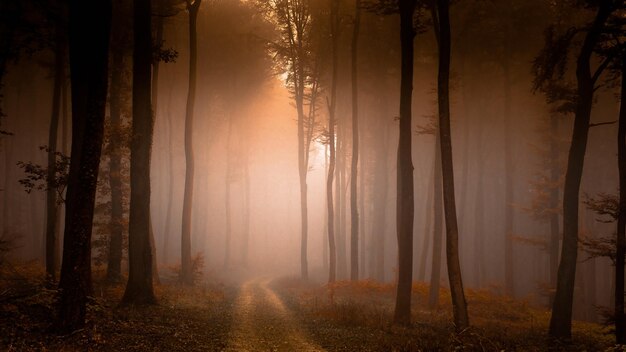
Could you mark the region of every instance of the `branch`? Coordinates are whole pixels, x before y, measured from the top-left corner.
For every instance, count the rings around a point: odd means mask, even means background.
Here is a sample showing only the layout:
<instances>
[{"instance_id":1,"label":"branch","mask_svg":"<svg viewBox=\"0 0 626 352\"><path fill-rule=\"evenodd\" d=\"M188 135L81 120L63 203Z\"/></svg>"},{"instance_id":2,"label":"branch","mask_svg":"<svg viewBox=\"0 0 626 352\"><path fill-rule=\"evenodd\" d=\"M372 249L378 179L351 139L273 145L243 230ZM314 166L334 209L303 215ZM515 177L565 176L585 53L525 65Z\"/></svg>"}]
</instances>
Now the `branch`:
<instances>
[{"instance_id":1,"label":"branch","mask_svg":"<svg viewBox=\"0 0 626 352\"><path fill-rule=\"evenodd\" d=\"M592 85L595 85L600 76L615 56L615 53L611 53L611 54L607 56L597 69L594 74L592 78Z\"/></svg>"},{"instance_id":2,"label":"branch","mask_svg":"<svg viewBox=\"0 0 626 352\"><path fill-rule=\"evenodd\" d=\"M604 122L594 123L590 123L588 127L590 128L599 126L608 125L614 124L617 123L617 120L613 121Z\"/></svg>"}]
</instances>

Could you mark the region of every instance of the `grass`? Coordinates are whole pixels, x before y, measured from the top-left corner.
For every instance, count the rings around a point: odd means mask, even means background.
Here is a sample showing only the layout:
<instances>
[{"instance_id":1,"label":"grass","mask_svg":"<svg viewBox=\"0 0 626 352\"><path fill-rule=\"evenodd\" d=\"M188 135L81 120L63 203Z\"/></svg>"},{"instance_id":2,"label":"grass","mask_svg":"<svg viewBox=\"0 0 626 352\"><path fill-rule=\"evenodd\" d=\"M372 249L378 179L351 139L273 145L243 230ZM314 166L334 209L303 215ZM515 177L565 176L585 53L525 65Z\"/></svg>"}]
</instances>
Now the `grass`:
<instances>
[{"instance_id":1,"label":"grass","mask_svg":"<svg viewBox=\"0 0 626 352\"><path fill-rule=\"evenodd\" d=\"M355 350L384 351L488 351L604 351L623 350L623 346L615 346L610 329L602 325L577 321L573 325L573 339L566 342L550 340L547 335L550 314L547 310L533 306L526 301L516 299L486 290L465 290L472 327L460 333L456 333L452 321L450 294L447 289L441 289L439 295L440 305L433 310L428 307L428 285L419 282L413 285L412 325L408 327L397 327L392 322L396 286L369 281L349 282L338 282L331 286L315 287L302 285L296 280L282 280L275 283L293 309L299 311L303 323L309 327L309 334L330 350L351 350L338 348L337 340L348 339Z\"/></svg>"}]
</instances>

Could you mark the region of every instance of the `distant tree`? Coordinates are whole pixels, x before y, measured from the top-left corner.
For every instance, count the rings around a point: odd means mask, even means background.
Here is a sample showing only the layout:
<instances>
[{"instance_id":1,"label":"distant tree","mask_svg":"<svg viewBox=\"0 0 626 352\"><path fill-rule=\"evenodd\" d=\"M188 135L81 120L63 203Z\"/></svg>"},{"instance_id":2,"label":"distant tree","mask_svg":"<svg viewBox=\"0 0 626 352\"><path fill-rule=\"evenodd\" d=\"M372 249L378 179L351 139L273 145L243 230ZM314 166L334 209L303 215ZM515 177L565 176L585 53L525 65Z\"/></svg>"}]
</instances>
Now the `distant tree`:
<instances>
[{"instance_id":1,"label":"distant tree","mask_svg":"<svg viewBox=\"0 0 626 352\"><path fill-rule=\"evenodd\" d=\"M151 28L151 0L133 0L133 73L132 110L131 163L130 167L131 179L131 188L129 226L129 274L125 292L122 300L122 304L155 304L156 300L153 289L153 271L152 248L150 238L150 198L151 193L150 180L150 163L154 122L151 107L151 67L153 59Z\"/></svg>"},{"instance_id":2,"label":"distant tree","mask_svg":"<svg viewBox=\"0 0 626 352\"><path fill-rule=\"evenodd\" d=\"M351 187L350 194L351 220L351 280L359 280L359 214L357 204L358 167L359 153L359 125L358 72L357 63L358 65L358 47L360 26L361 4L361 0L355 0L355 13L354 18L351 48L351 63L352 107L352 148L351 171L350 183Z\"/></svg>"},{"instance_id":3,"label":"distant tree","mask_svg":"<svg viewBox=\"0 0 626 352\"><path fill-rule=\"evenodd\" d=\"M327 229L328 233L329 253L329 271L328 282L333 283L336 278L337 258L335 236L335 210L333 204L333 178L335 173L336 159L335 127L336 123L335 119L338 72L339 27L339 16L338 12L339 4L339 0L330 0L330 30L332 53L332 74L330 88L330 100L328 104L328 129L329 161L326 187L327 215L328 224Z\"/></svg>"},{"instance_id":4,"label":"distant tree","mask_svg":"<svg viewBox=\"0 0 626 352\"><path fill-rule=\"evenodd\" d=\"M66 201L66 224L63 251L63 260L59 285L60 293L57 329L64 334L84 327L85 322L87 297L91 292L91 238L94 204L99 163L102 144L108 75L108 51L111 16L111 0L99 0L87 2L76 0L70 0L69 5L69 55L71 71L72 109L72 149Z\"/></svg>"},{"instance_id":5,"label":"distant tree","mask_svg":"<svg viewBox=\"0 0 626 352\"><path fill-rule=\"evenodd\" d=\"M187 9L189 16L189 43L190 47L189 66L189 78L185 119L185 158L186 162L184 195L183 202L181 243L181 281L188 285L193 283L193 277L191 257L191 221L193 197L194 169L193 136L193 123L195 103L196 87L197 53L197 34L196 29L197 17L202 0L186 0Z\"/></svg>"}]
</instances>

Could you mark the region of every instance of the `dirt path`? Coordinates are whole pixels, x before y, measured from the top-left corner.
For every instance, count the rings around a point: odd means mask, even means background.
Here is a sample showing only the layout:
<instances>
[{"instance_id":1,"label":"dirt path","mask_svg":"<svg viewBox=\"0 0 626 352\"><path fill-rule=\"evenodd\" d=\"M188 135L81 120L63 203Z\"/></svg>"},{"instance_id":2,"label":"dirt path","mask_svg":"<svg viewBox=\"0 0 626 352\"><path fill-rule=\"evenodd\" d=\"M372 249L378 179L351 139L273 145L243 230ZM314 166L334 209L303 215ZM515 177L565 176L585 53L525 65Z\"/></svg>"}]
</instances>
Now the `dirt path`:
<instances>
[{"instance_id":1,"label":"dirt path","mask_svg":"<svg viewBox=\"0 0 626 352\"><path fill-rule=\"evenodd\" d=\"M228 344L226 351L325 351L309 340L293 315L273 290L268 287L268 281L258 279L244 283L241 287L238 297L235 302L233 321Z\"/></svg>"}]
</instances>

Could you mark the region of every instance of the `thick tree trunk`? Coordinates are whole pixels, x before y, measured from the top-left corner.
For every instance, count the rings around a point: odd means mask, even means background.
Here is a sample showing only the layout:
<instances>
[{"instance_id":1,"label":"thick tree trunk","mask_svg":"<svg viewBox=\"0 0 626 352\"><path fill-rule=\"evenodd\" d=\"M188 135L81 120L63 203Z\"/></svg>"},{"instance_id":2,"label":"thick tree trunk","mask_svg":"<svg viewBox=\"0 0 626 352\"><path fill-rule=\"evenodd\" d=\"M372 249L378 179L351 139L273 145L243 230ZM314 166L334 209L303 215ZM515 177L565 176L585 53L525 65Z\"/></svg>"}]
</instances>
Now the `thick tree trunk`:
<instances>
[{"instance_id":1,"label":"thick tree trunk","mask_svg":"<svg viewBox=\"0 0 626 352\"><path fill-rule=\"evenodd\" d=\"M469 326L469 320L463 286L459 260L458 233L454 187L453 158L451 138L449 98L450 52L451 43L449 10L449 0L438 0L437 5L440 27L438 85L439 127L441 146L443 191L443 199L446 223L446 253L455 327L458 333Z\"/></svg>"},{"instance_id":2,"label":"thick tree trunk","mask_svg":"<svg viewBox=\"0 0 626 352\"><path fill-rule=\"evenodd\" d=\"M412 160L412 101L414 54L414 44L415 30L413 26L413 17L416 5L416 0L399 0L400 10L401 68L400 111L398 152L397 150L397 212L396 216L398 249L398 278L394 316L394 323L408 325L411 321L411 299L412 277L413 242L414 202L413 167Z\"/></svg>"},{"instance_id":3,"label":"thick tree trunk","mask_svg":"<svg viewBox=\"0 0 626 352\"><path fill-rule=\"evenodd\" d=\"M359 152L358 94L358 78L357 74L358 52L358 42L360 26L360 0L355 0L355 12L351 50L352 104L352 148L350 192L351 220L351 280L359 280L359 218L357 202L357 179Z\"/></svg>"},{"instance_id":4,"label":"thick tree trunk","mask_svg":"<svg viewBox=\"0 0 626 352\"><path fill-rule=\"evenodd\" d=\"M619 182L619 208L617 228L616 249L615 294L615 300L614 307L616 344L623 344L626 340L626 321L624 315L624 272L626 248L626 68L626 57L622 57L621 94L618 133L618 160Z\"/></svg>"},{"instance_id":5,"label":"thick tree trunk","mask_svg":"<svg viewBox=\"0 0 626 352\"><path fill-rule=\"evenodd\" d=\"M66 62L65 58L66 42L65 37L66 33L62 29L61 25L57 24L56 32L55 65L55 71L53 92L52 109L49 131L48 152L48 163L47 178L48 188L46 194L46 231L45 236L46 246L46 273L47 279L51 282L56 281L57 262L56 251L58 238L57 227L57 215L58 209L56 175L57 171L56 166L56 159L59 119L61 107L61 94L63 82L65 79L65 68Z\"/></svg>"},{"instance_id":6,"label":"thick tree trunk","mask_svg":"<svg viewBox=\"0 0 626 352\"><path fill-rule=\"evenodd\" d=\"M197 37L196 28L197 16L202 0L187 0L187 9L189 13L189 44L190 48L189 67L189 78L188 91L185 120L185 157L186 163L182 221L181 244L181 282L188 285L193 284L193 277L191 257L191 239L192 211L194 179L193 127L193 120L195 103L196 87L197 53Z\"/></svg>"},{"instance_id":7,"label":"thick tree trunk","mask_svg":"<svg viewBox=\"0 0 626 352\"><path fill-rule=\"evenodd\" d=\"M577 62L576 74L577 80L577 96L574 125L565 180L563 199L563 242L557 278L557 284L549 331L550 336L557 338L571 338L572 309L578 248L579 193L587 144L589 124L593 101L594 83L591 73L590 60L605 23L612 11L612 5L610 1L601 2L595 18L585 37Z\"/></svg>"},{"instance_id":8,"label":"thick tree trunk","mask_svg":"<svg viewBox=\"0 0 626 352\"><path fill-rule=\"evenodd\" d=\"M132 109L133 114L131 146L131 162L130 166L131 188L129 226L129 276L122 303L131 305L156 304L153 287L153 266L152 249L150 233L151 229L150 202L151 197L150 166L154 123L151 105L151 75L152 53L151 22L151 0L134 0L133 6L134 30Z\"/></svg>"},{"instance_id":9,"label":"thick tree trunk","mask_svg":"<svg viewBox=\"0 0 626 352\"><path fill-rule=\"evenodd\" d=\"M110 143L109 180L109 184L111 192L111 202L110 235L108 259L107 264L107 280L111 282L118 282L121 278L121 271L123 240L123 207L122 202L123 196L121 174L121 160L122 156L121 145L121 103L123 68L124 64L123 59L123 54L119 48L114 48L111 53L112 58L111 63L111 80L109 108L111 123L110 127L112 131Z\"/></svg>"},{"instance_id":10,"label":"thick tree trunk","mask_svg":"<svg viewBox=\"0 0 626 352\"><path fill-rule=\"evenodd\" d=\"M105 108L107 91L107 80L109 37L111 18L111 0L99 0L87 2L77 0L70 0L69 5L69 45L72 89L72 111L73 121L71 161L66 198L66 224L63 257L59 286L60 292L57 329L62 333L72 332L83 327L85 323L87 296L92 292L91 275L91 238L96 187L103 137Z\"/></svg>"}]
</instances>

